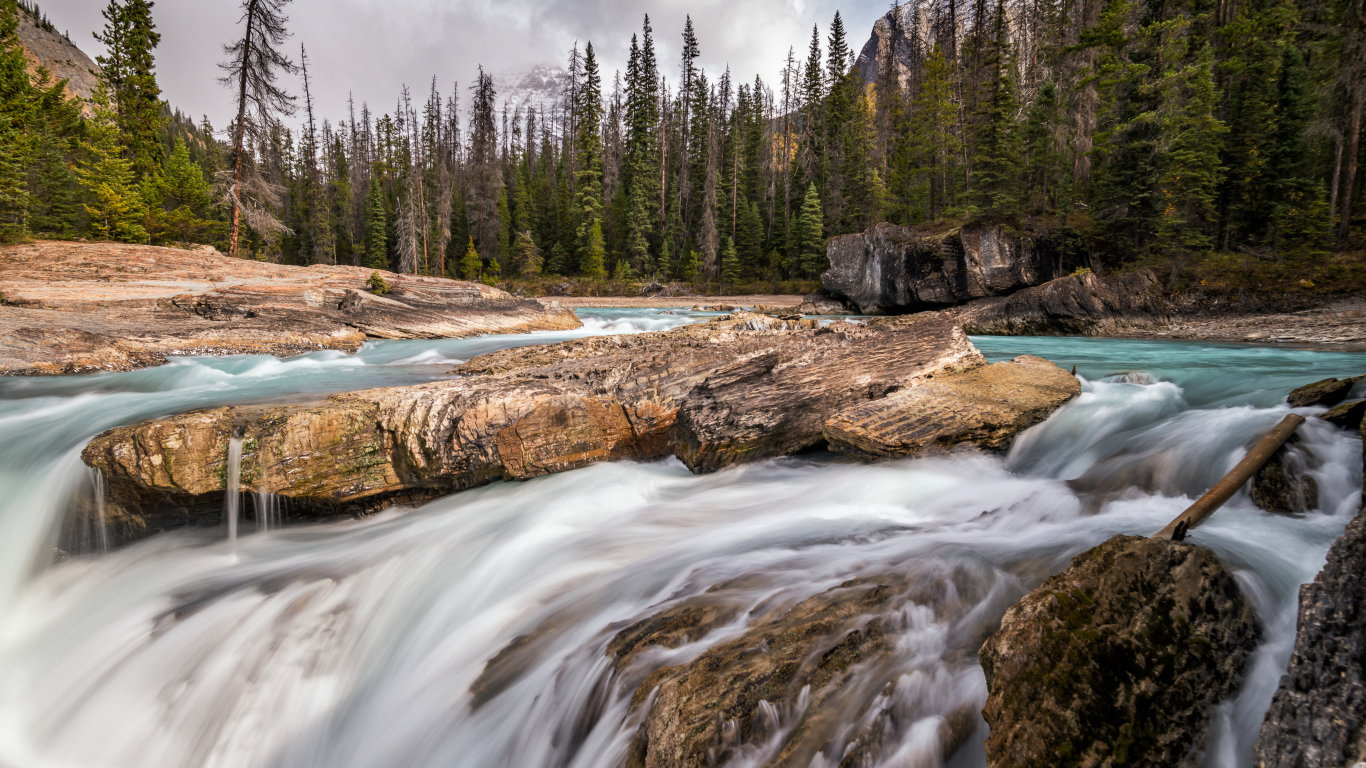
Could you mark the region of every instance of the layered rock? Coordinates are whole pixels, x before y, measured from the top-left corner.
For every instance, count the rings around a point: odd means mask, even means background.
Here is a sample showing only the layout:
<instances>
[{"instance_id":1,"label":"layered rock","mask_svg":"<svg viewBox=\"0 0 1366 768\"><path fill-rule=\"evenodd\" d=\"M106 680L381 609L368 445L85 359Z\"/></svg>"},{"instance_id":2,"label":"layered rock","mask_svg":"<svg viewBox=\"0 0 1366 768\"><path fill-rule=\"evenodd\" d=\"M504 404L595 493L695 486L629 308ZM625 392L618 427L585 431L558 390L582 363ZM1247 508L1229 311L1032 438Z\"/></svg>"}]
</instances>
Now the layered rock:
<instances>
[{"instance_id":1,"label":"layered rock","mask_svg":"<svg viewBox=\"0 0 1366 768\"><path fill-rule=\"evenodd\" d=\"M979 298L1003 295L1053 279L1060 269L1060 255L1047 239L1008 234L1002 227L974 223L946 233L924 233L915 229L880 222L864 233L831 238L826 249L831 268L822 275L823 286L833 295L858 307L864 314L892 314L949 307Z\"/></svg>"},{"instance_id":2,"label":"layered rock","mask_svg":"<svg viewBox=\"0 0 1366 768\"><path fill-rule=\"evenodd\" d=\"M1165 540L1118 536L1076 557L1068 570L1051 578L1005 613L1000 629L983 645L980 655L990 694L983 713L992 729L986 746L990 766L996 767L1119 766L1162 768L1191 765L1199 758L1213 708L1235 689L1260 633L1253 609L1217 556L1197 546Z\"/></svg>"},{"instance_id":3,"label":"layered rock","mask_svg":"<svg viewBox=\"0 0 1366 768\"><path fill-rule=\"evenodd\" d=\"M1067 335L1090 336L1122 335L1133 326L1163 322L1170 314L1156 275L1149 270L1129 273L1100 276L1087 272L1057 279L1035 287L1027 288L1007 297L975 302L955 311L968 333L983 335Z\"/></svg>"},{"instance_id":4,"label":"layered rock","mask_svg":"<svg viewBox=\"0 0 1366 768\"><path fill-rule=\"evenodd\" d=\"M102 243L37 242L0 249L0 375L77 373L98 370L127 370L160 363L169 355L242 353L288 355L320 349L355 350L369 338L429 338L576 328L580 323L570 310L546 307L534 300L518 300L502 291L474 283L380 273L392 290L380 296L366 287L372 270L334 266L293 267L229 258L210 248L191 250Z\"/></svg>"},{"instance_id":5,"label":"layered rock","mask_svg":"<svg viewBox=\"0 0 1366 768\"><path fill-rule=\"evenodd\" d=\"M1014 360L936 376L882 399L847 409L825 423L823 432L831 449L866 459L876 459L911 456L933 448L947 448L966 441L989 450L1006 450L1016 434L1046 419L1058 407L1081 393L1079 379L1046 360L1024 355Z\"/></svg>"},{"instance_id":6,"label":"layered rock","mask_svg":"<svg viewBox=\"0 0 1366 768\"><path fill-rule=\"evenodd\" d=\"M1297 638L1287 671L1273 699L1254 749L1254 764L1260 768L1337 768L1366 762L1366 517L1357 516L1330 549L1326 564L1313 582L1300 588Z\"/></svg>"},{"instance_id":7,"label":"layered rock","mask_svg":"<svg viewBox=\"0 0 1366 768\"><path fill-rule=\"evenodd\" d=\"M648 648L674 648L699 640L736 619L749 606L734 597L731 584L715 584L706 594L666 608L619 631L607 647L618 683L633 691L633 709L640 722L624 763L633 768L702 768L737 761L766 766L873 765L889 755L908 719L938 719L938 759L947 760L974 732L979 721L972 706L937 714L931 702L923 702L924 711L894 711L887 692L905 672L904 656L915 651L897 647L907 609L932 611L937 621L955 621L969 605L958 591L965 587L926 574L902 573L855 579L791 605L761 607L753 611L748 630L732 641L716 644L685 664L651 669Z\"/></svg>"},{"instance_id":8,"label":"layered rock","mask_svg":"<svg viewBox=\"0 0 1366 768\"><path fill-rule=\"evenodd\" d=\"M984 363L956 323L942 313L860 326L841 322L819 329L759 315L738 313L709 323L658 334L590 338L553 345L506 350L478 358L456 369L461 378L415 386L364 391L334 396L321 403L270 408L222 408L115 429L94 439L83 453L87 463L104 471L114 501L132 518L147 517L173 500L185 511L221 498L227 442L234 425L244 429L242 487L267 490L319 509L365 511L401 498L429 497L500 478L521 479L577 468L596 461L676 456L700 473L822 445L824 421L853 404L884 397L923 376Z\"/></svg>"}]
</instances>

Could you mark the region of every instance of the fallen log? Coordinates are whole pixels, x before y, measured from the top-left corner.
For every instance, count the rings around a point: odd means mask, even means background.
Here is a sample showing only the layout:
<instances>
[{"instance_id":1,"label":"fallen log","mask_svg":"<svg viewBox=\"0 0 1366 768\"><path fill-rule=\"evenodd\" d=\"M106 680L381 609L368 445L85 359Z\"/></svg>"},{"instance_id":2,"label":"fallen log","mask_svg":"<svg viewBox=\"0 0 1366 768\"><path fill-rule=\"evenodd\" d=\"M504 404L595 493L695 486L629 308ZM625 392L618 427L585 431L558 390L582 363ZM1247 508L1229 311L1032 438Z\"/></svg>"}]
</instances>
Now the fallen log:
<instances>
[{"instance_id":1,"label":"fallen log","mask_svg":"<svg viewBox=\"0 0 1366 768\"><path fill-rule=\"evenodd\" d=\"M1187 532L1200 524L1232 497L1237 490L1274 456L1276 452L1305 420L1304 416L1289 414L1260 440L1235 467L1204 495L1152 538L1182 540Z\"/></svg>"}]
</instances>

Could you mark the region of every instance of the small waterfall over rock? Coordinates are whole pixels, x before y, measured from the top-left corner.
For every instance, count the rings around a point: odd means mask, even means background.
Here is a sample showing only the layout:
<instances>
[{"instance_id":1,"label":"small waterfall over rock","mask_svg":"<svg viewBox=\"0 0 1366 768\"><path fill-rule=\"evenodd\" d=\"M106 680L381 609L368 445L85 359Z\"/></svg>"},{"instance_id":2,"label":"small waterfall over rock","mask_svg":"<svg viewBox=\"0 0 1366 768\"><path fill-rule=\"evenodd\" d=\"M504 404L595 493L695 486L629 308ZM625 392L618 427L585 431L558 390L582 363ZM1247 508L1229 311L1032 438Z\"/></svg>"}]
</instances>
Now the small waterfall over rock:
<instances>
[{"instance_id":1,"label":"small waterfall over rock","mask_svg":"<svg viewBox=\"0 0 1366 768\"><path fill-rule=\"evenodd\" d=\"M238 529L238 522L241 503L240 481L243 437L243 428L237 427L229 441L226 474L225 515L228 527L228 537L231 549L235 554Z\"/></svg>"}]
</instances>

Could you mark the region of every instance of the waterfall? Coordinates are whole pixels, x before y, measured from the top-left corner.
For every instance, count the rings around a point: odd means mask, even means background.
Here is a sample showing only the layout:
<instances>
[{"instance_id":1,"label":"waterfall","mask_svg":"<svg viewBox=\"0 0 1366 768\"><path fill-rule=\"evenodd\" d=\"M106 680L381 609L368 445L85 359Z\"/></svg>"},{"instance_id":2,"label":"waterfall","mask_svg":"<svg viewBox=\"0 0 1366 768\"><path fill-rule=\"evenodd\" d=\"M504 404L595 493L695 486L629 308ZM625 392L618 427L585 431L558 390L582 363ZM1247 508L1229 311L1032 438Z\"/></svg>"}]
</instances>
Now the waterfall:
<instances>
[{"instance_id":1,"label":"waterfall","mask_svg":"<svg viewBox=\"0 0 1366 768\"><path fill-rule=\"evenodd\" d=\"M109 539L106 514L106 495L104 478L101 470L97 468L91 468L92 482L96 516L95 521L98 546L101 554L107 554L109 550Z\"/></svg>"},{"instance_id":2,"label":"waterfall","mask_svg":"<svg viewBox=\"0 0 1366 768\"><path fill-rule=\"evenodd\" d=\"M228 527L228 537L231 549L235 554L236 548L240 499L240 476L243 436L243 427L236 427L229 442L227 462L225 511Z\"/></svg>"},{"instance_id":3,"label":"waterfall","mask_svg":"<svg viewBox=\"0 0 1366 768\"><path fill-rule=\"evenodd\" d=\"M269 492L269 480L265 467L265 462L262 460L258 462L261 466L261 474L257 491L254 495L255 511L258 531L268 531L273 527L279 527L282 523L280 501L279 497Z\"/></svg>"}]
</instances>

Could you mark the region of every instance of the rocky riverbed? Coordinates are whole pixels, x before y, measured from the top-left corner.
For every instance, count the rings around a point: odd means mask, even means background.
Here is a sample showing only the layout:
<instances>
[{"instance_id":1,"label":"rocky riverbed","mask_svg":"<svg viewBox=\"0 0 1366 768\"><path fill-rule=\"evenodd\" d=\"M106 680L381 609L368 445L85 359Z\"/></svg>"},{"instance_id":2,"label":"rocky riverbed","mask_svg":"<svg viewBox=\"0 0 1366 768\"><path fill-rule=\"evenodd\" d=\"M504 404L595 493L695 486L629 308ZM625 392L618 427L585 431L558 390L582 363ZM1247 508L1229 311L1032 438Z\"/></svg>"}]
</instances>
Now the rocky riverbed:
<instances>
[{"instance_id":1,"label":"rocky riverbed","mask_svg":"<svg viewBox=\"0 0 1366 768\"><path fill-rule=\"evenodd\" d=\"M439 496L496 479L527 479L613 459L650 459L673 455L699 473L828 445L864 457L911 455L964 442L998 450L1008 446L1011 437L1079 393L1074 377L1038 358L987 365L955 321L943 313L827 326L738 312L665 333L595 338L502 351L477 358L455 369L459 378L411 387L371 390L334 396L319 404L219 408L115 429L93 440L83 454L88 464L101 470L110 488L110 517L124 539L179 525L217 521L233 432L242 435L241 488L277 494L320 513L366 512L403 501ZM865 409L868 403L886 403L875 413Z\"/></svg>"},{"instance_id":2,"label":"rocky riverbed","mask_svg":"<svg viewBox=\"0 0 1366 768\"><path fill-rule=\"evenodd\" d=\"M285 356L321 349L355 350L368 339L436 338L576 328L580 323L569 309L515 297L477 283L379 273L383 286L369 285L372 270L339 266L294 267L229 258L210 248L190 250L118 244L39 241L0 249L0 375L52 374L134 369L164 363L169 356L211 354L269 354Z\"/></svg>"}]
</instances>

